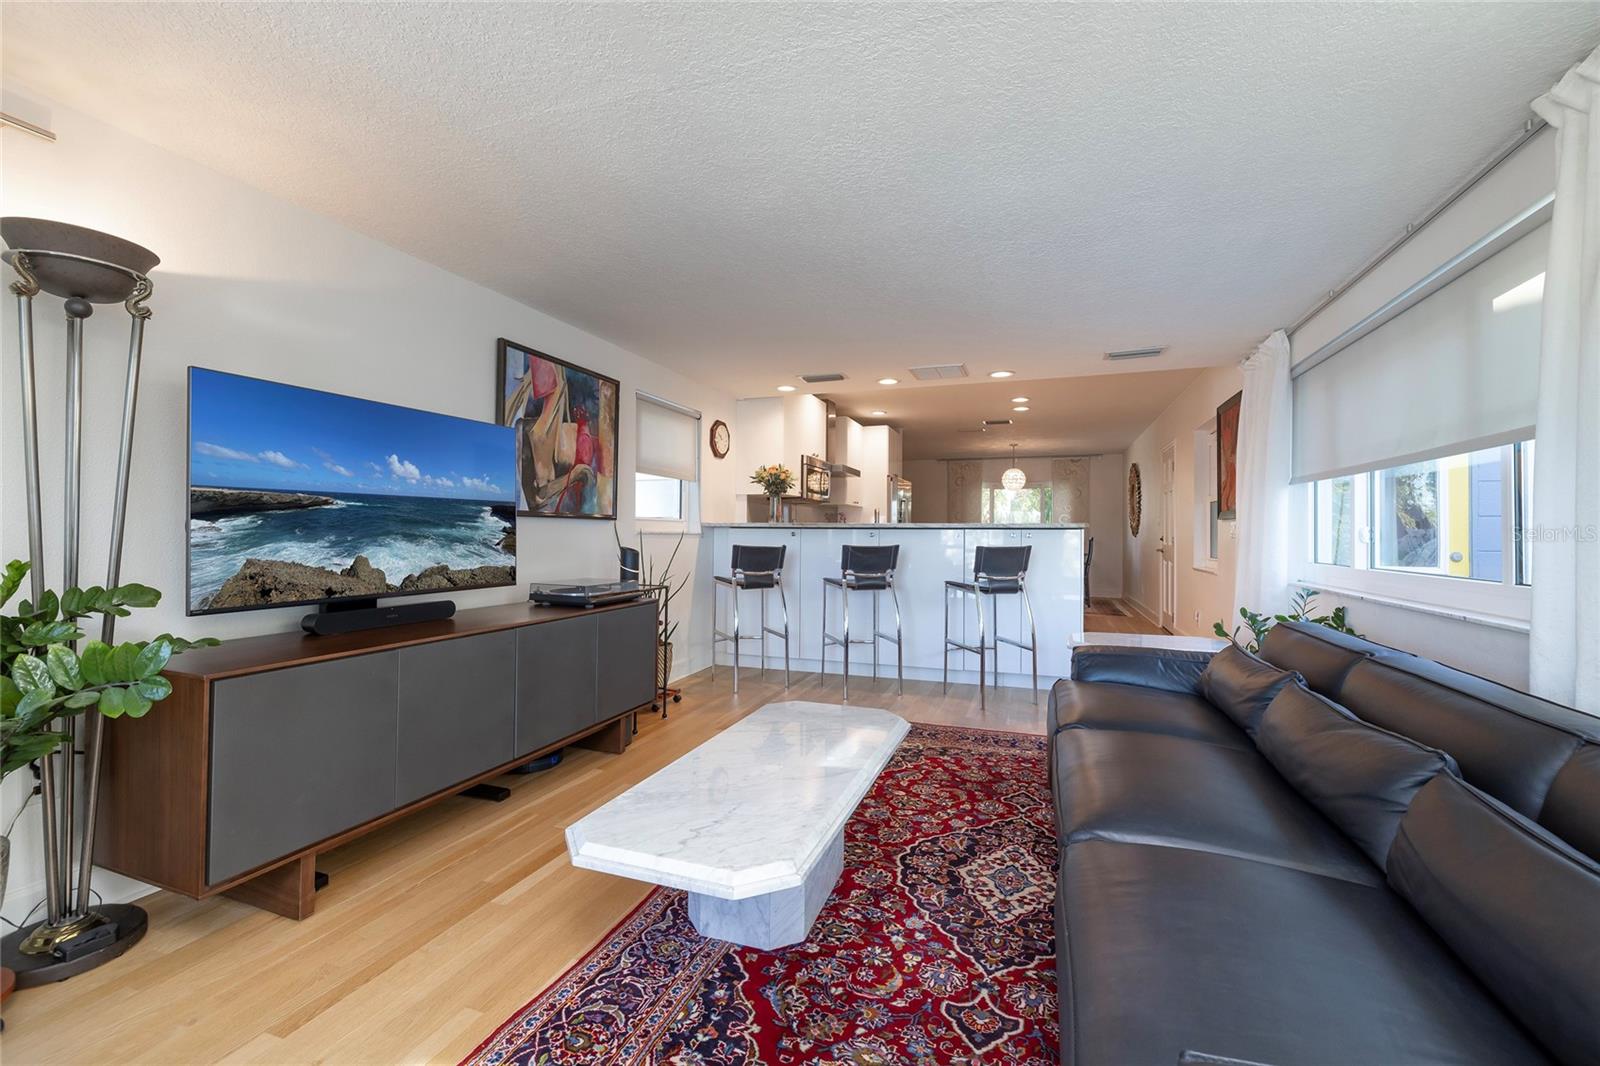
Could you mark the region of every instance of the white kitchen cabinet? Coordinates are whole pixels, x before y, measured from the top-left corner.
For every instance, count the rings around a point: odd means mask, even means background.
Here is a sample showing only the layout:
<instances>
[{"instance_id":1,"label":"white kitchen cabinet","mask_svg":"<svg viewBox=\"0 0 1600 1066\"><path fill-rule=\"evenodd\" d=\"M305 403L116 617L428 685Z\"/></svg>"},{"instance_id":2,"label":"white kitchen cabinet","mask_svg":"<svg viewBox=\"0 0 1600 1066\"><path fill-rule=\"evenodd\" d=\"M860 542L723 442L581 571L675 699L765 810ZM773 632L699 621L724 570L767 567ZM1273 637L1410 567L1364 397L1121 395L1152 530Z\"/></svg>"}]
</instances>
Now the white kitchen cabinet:
<instances>
[{"instance_id":1,"label":"white kitchen cabinet","mask_svg":"<svg viewBox=\"0 0 1600 1066\"><path fill-rule=\"evenodd\" d=\"M738 400L736 404L734 438L739 456L743 459L748 470L754 470L758 466L784 462L797 472L798 456L789 459L785 454L785 415L782 397ZM757 488L746 481L741 483L741 492L759 492Z\"/></svg>"},{"instance_id":2,"label":"white kitchen cabinet","mask_svg":"<svg viewBox=\"0 0 1600 1066\"><path fill-rule=\"evenodd\" d=\"M862 523L872 523L876 514L879 521L886 521L888 516L889 441L892 430L888 425L862 426L862 444L860 462L856 464L861 473L860 500Z\"/></svg>"},{"instance_id":3,"label":"white kitchen cabinet","mask_svg":"<svg viewBox=\"0 0 1600 1066\"><path fill-rule=\"evenodd\" d=\"M827 454L827 417L825 403L816 396L797 394L782 398L784 429L783 453L780 460L798 474L802 456L823 456Z\"/></svg>"}]
</instances>

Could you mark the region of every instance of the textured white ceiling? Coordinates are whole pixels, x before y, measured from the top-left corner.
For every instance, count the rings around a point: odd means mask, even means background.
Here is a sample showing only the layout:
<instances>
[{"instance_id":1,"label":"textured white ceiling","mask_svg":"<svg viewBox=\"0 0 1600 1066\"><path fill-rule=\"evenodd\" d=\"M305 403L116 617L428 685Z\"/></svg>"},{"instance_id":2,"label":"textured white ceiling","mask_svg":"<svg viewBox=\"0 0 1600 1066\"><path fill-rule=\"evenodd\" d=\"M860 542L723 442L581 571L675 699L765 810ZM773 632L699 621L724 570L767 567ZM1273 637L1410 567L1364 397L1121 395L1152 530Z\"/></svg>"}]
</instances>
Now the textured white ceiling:
<instances>
[{"instance_id":1,"label":"textured white ceiling","mask_svg":"<svg viewBox=\"0 0 1600 1066\"><path fill-rule=\"evenodd\" d=\"M5 77L741 395L762 394L797 372L844 370L844 392L911 365L947 361L1015 368L1022 380L1120 369L1099 361L1103 350L1167 343L1169 354L1138 369L1215 364L1238 356L1356 267L1519 129L1531 100L1600 40L1600 4L1439 4L821 5L799 4L4 4Z\"/></svg>"},{"instance_id":2,"label":"textured white ceiling","mask_svg":"<svg viewBox=\"0 0 1600 1066\"><path fill-rule=\"evenodd\" d=\"M1198 368L1022 381L976 381L909 389L895 388L827 395L835 400L839 411L867 424L886 423L902 428L905 458L944 458L1007 454L1014 443L1023 455L1097 454L1123 451L1201 372ZM984 419L1013 419L1011 426L980 428ZM1028 412L1014 412L1013 397L1027 396ZM883 417L870 414L883 409Z\"/></svg>"}]
</instances>

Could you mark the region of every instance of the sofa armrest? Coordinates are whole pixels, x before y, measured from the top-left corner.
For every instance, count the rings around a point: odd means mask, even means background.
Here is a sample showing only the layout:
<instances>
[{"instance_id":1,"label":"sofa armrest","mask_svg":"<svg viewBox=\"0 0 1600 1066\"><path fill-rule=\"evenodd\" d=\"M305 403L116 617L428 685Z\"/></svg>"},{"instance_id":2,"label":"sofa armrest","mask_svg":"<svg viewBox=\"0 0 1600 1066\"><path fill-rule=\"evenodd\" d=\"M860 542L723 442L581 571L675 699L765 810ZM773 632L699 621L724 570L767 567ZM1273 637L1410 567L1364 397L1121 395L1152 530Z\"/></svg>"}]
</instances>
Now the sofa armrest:
<instances>
[{"instance_id":1,"label":"sofa armrest","mask_svg":"<svg viewBox=\"0 0 1600 1066\"><path fill-rule=\"evenodd\" d=\"M1270 1064L1262 1063L1256 1060L1246 1060L1193 1050L1185 1050L1180 1055L1177 1061L1180 1066L1270 1066Z\"/></svg>"},{"instance_id":2,"label":"sofa armrest","mask_svg":"<svg viewBox=\"0 0 1600 1066\"><path fill-rule=\"evenodd\" d=\"M1076 681L1130 684L1188 694L1198 694L1198 682L1214 652L1160 648L1101 645L1082 645L1073 649L1071 678Z\"/></svg>"}]
</instances>

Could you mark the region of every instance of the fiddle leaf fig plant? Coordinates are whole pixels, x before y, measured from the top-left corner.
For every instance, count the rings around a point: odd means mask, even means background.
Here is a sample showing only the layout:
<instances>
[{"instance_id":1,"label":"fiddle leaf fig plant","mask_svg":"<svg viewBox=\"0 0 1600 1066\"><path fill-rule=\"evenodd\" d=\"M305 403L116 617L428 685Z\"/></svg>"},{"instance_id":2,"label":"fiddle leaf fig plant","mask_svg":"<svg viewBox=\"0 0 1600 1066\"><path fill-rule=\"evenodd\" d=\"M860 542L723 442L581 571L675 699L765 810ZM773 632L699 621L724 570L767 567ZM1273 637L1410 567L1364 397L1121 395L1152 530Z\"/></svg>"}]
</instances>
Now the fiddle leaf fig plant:
<instances>
[{"instance_id":1,"label":"fiddle leaf fig plant","mask_svg":"<svg viewBox=\"0 0 1600 1066\"><path fill-rule=\"evenodd\" d=\"M1239 613L1245 624L1235 628L1231 634L1222 621L1215 622L1213 632L1220 638L1229 640L1250 653L1258 653L1268 633L1276 624L1289 621L1304 621L1327 627L1346 634L1360 636L1347 623L1345 606L1340 606L1325 614L1317 614L1315 604L1318 591L1302 588L1292 595L1289 613L1269 616L1241 607ZM1251 637L1247 642L1242 639L1241 631L1248 628Z\"/></svg>"},{"instance_id":2,"label":"fiddle leaf fig plant","mask_svg":"<svg viewBox=\"0 0 1600 1066\"><path fill-rule=\"evenodd\" d=\"M73 646L86 636L78 621L92 615L128 616L133 609L156 606L161 592L142 584L68 589L59 595L47 590L36 603L20 599L14 611L7 607L29 571L30 563L13 559L0 577L0 777L53 752L68 736L54 727L56 720L93 709L108 717L141 717L171 692L171 684L160 674L173 655L193 647L218 645L216 638L184 639L166 633L149 640L110 644L89 639L76 651Z\"/></svg>"}]
</instances>

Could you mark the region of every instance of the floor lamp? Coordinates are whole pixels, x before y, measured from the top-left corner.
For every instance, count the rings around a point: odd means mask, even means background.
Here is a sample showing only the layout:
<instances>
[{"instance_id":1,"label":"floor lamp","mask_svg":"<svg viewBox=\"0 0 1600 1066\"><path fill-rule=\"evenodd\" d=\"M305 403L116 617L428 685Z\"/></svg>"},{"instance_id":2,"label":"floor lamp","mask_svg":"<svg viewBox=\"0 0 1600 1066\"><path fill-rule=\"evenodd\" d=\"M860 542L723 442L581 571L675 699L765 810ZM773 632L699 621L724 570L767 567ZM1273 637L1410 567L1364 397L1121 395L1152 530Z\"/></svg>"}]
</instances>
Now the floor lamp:
<instances>
[{"instance_id":1,"label":"floor lamp","mask_svg":"<svg viewBox=\"0 0 1600 1066\"><path fill-rule=\"evenodd\" d=\"M31 586L36 604L46 591L32 305L39 292L63 299L66 322L66 370L62 589L79 586L81 456L84 376L83 331L95 305L121 303L131 317L121 433L105 586L119 584L142 344L152 286L146 274L160 259L144 247L98 231L39 218L0 218L0 233L9 249L0 255L16 275L9 289L16 297ZM66 720L67 741L40 761L40 789L46 878L46 918L6 936L0 946L6 968L15 972L18 988L58 981L93 968L122 954L143 936L148 921L142 908L128 904L93 904L91 882L101 764L102 716L85 714L81 734L75 719ZM114 644L115 615L103 619L101 640ZM81 745L84 771L80 810L77 768Z\"/></svg>"}]
</instances>

